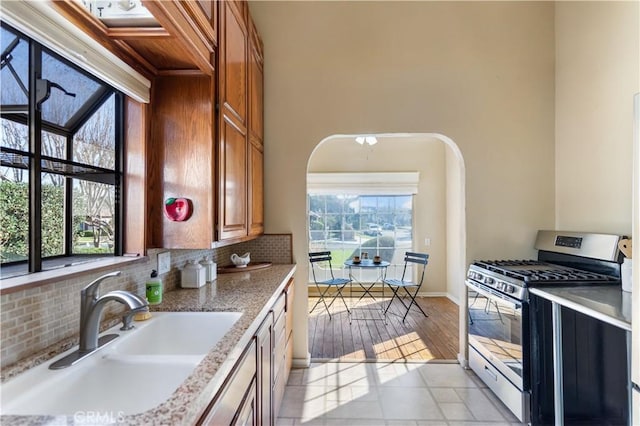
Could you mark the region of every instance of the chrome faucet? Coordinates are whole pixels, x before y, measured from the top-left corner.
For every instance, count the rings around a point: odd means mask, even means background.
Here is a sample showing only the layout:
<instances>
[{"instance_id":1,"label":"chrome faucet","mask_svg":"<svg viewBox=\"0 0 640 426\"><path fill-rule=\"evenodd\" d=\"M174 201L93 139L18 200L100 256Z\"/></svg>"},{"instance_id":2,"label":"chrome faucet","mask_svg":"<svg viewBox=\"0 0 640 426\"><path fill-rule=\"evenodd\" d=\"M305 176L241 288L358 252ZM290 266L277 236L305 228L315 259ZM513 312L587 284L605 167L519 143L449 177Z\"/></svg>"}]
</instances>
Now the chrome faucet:
<instances>
[{"instance_id":1,"label":"chrome faucet","mask_svg":"<svg viewBox=\"0 0 640 426\"><path fill-rule=\"evenodd\" d=\"M131 314L137 312L147 309L148 305L147 301L133 293L127 291L119 290L112 291L100 296L98 294L99 287L102 282L109 278L119 276L122 272L116 271L102 276L93 281L81 291L81 302L80 325L79 336L80 334L79 350L54 363L49 367L52 369L58 369L70 366L94 351L100 346L119 336L115 333L98 338L100 321L104 307L109 301L116 301L126 305L129 309L125 317L130 318Z\"/></svg>"},{"instance_id":2,"label":"chrome faucet","mask_svg":"<svg viewBox=\"0 0 640 426\"><path fill-rule=\"evenodd\" d=\"M99 297L98 292L100 284L106 279L120 275L120 271L116 271L102 276L98 278L85 287L81 292L80 338L79 349L80 352L93 352L98 346L98 338L100 321L103 309L106 303L113 300L126 305L130 311L138 311L148 306L147 302L138 296L130 292L119 290L112 291Z\"/></svg>"}]
</instances>

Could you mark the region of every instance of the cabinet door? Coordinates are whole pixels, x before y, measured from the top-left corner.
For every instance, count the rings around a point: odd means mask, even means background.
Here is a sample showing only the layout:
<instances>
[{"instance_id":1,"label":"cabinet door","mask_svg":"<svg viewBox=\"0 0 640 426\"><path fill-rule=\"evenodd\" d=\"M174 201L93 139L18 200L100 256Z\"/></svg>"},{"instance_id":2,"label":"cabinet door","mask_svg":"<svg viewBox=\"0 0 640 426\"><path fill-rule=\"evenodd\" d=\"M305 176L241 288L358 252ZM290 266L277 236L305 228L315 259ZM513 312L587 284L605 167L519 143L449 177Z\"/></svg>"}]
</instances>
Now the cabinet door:
<instances>
[{"instance_id":1,"label":"cabinet door","mask_svg":"<svg viewBox=\"0 0 640 426\"><path fill-rule=\"evenodd\" d=\"M210 248L214 239L215 197L215 186L212 172L215 162L213 139L213 107L212 98L214 91L213 79L208 76L189 75L185 76L158 76L154 82L152 116L153 124L150 128L150 137L152 149L148 150L148 177L151 182L158 183L149 187L149 221L152 225L149 230L151 247L179 248ZM171 221L164 216L162 209L166 200L172 197L186 197L192 201L193 213L189 220L180 222Z\"/></svg>"},{"instance_id":2,"label":"cabinet door","mask_svg":"<svg viewBox=\"0 0 640 426\"><path fill-rule=\"evenodd\" d=\"M248 40L242 3L224 1L220 3L218 72L219 114L219 164L218 179L219 183L218 230L217 240L226 240L247 237L248 233L248 137L247 130L248 106Z\"/></svg>"},{"instance_id":3,"label":"cabinet door","mask_svg":"<svg viewBox=\"0 0 640 426\"><path fill-rule=\"evenodd\" d=\"M272 366L273 356L272 339L273 313L270 311L257 333L258 349L258 395L259 407L258 418L261 425L267 426L273 424L272 415L272 391L271 387L272 377Z\"/></svg>"},{"instance_id":4,"label":"cabinet door","mask_svg":"<svg viewBox=\"0 0 640 426\"><path fill-rule=\"evenodd\" d=\"M248 66L248 35L243 14L236 3L224 0L221 4L220 37L219 62L218 66L219 80L220 106L222 115L233 117L240 127L247 128Z\"/></svg>"},{"instance_id":5,"label":"cabinet door","mask_svg":"<svg viewBox=\"0 0 640 426\"><path fill-rule=\"evenodd\" d=\"M217 46L218 19L218 14L217 5L215 0L198 0L198 4L199 4L207 19L210 26L212 36L211 40L214 46Z\"/></svg>"},{"instance_id":6,"label":"cabinet door","mask_svg":"<svg viewBox=\"0 0 640 426\"><path fill-rule=\"evenodd\" d=\"M235 426L252 426L263 425L263 423L258 422L257 412L258 414L258 396L256 392L256 381L255 377L250 387L246 394L237 416L232 423Z\"/></svg>"},{"instance_id":7,"label":"cabinet door","mask_svg":"<svg viewBox=\"0 0 640 426\"><path fill-rule=\"evenodd\" d=\"M273 397L274 417L277 418L278 412L282 401L287 380L285 371L286 335L285 325L286 321L286 293L283 292L274 306L274 317L275 317L273 329L274 358L273 363Z\"/></svg>"},{"instance_id":8,"label":"cabinet door","mask_svg":"<svg viewBox=\"0 0 640 426\"><path fill-rule=\"evenodd\" d=\"M248 175L249 192L248 195L248 211L249 215L248 220L248 234L252 236L261 235L264 231L264 195L263 172L263 146L253 141L249 144Z\"/></svg>"},{"instance_id":9,"label":"cabinet door","mask_svg":"<svg viewBox=\"0 0 640 426\"><path fill-rule=\"evenodd\" d=\"M257 358L256 343L255 338L245 351L241 359L234 368L231 378L200 420L197 424L215 426L235 424L256 424L257 419L256 406L256 364ZM240 423L241 420L248 423Z\"/></svg>"},{"instance_id":10,"label":"cabinet door","mask_svg":"<svg viewBox=\"0 0 640 426\"><path fill-rule=\"evenodd\" d=\"M285 288L287 304L286 305L286 314L285 331L287 343L286 342L285 359L285 370L284 375L287 380L291 370L293 359L293 314L294 284L293 278Z\"/></svg>"},{"instance_id":11,"label":"cabinet door","mask_svg":"<svg viewBox=\"0 0 640 426\"><path fill-rule=\"evenodd\" d=\"M247 153L246 134L229 120L225 118L220 129L219 162L219 200L218 223L218 239L222 240L247 236Z\"/></svg>"},{"instance_id":12,"label":"cabinet door","mask_svg":"<svg viewBox=\"0 0 640 426\"><path fill-rule=\"evenodd\" d=\"M250 135L261 143L263 143L263 136L264 132L263 125L263 73L264 63L262 42L258 34L254 24L249 16L249 49L250 53L249 64L249 91Z\"/></svg>"},{"instance_id":13,"label":"cabinet door","mask_svg":"<svg viewBox=\"0 0 640 426\"><path fill-rule=\"evenodd\" d=\"M253 236L260 235L264 232L263 166L264 134L263 125L263 63L262 44L254 24L249 15L250 56L249 67L249 137L248 182L249 186L248 201L248 215L249 235Z\"/></svg>"}]
</instances>

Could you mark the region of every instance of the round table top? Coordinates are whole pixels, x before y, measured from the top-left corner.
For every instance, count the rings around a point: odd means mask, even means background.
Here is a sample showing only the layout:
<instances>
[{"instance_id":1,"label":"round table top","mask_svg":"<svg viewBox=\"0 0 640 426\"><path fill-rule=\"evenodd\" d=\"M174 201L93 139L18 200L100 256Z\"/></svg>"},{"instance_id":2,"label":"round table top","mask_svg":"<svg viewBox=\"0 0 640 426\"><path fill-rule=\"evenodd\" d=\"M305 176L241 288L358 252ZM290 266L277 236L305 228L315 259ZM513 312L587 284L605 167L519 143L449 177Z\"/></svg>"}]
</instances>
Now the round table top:
<instances>
[{"instance_id":1,"label":"round table top","mask_svg":"<svg viewBox=\"0 0 640 426\"><path fill-rule=\"evenodd\" d=\"M345 260L344 265L349 267L370 268L374 268L387 267L391 264L389 263L391 262L383 261L377 263L372 261L372 259L362 260L358 263L352 262L354 261L350 259L346 261Z\"/></svg>"}]
</instances>

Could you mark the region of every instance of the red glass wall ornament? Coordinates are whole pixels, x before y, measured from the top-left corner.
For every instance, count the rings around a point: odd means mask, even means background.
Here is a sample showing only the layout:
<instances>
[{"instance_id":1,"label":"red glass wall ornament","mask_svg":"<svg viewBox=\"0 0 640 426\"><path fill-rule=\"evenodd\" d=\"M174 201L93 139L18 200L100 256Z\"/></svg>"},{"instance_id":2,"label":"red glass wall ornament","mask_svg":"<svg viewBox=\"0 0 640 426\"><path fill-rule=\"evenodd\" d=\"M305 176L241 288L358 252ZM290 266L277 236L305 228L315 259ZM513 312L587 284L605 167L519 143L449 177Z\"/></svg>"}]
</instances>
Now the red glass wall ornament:
<instances>
[{"instance_id":1,"label":"red glass wall ornament","mask_svg":"<svg viewBox=\"0 0 640 426\"><path fill-rule=\"evenodd\" d=\"M165 199L164 208L164 213L167 218L172 221L185 221L189 219L193 211L193 206L191 200L187 198L172 198Z\"/></svg>"}]
</instances>

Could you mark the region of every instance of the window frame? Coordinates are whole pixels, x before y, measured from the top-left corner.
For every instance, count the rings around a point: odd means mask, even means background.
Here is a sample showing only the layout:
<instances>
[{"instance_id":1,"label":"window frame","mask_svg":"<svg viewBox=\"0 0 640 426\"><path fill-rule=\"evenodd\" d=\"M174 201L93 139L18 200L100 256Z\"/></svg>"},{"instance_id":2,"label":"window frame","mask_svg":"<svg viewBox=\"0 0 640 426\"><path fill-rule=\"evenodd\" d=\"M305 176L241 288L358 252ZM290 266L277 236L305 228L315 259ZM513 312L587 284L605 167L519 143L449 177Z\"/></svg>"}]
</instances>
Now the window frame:
<instances>
[{"instance_id":1,"label":"window frame","mask_svg":"<svg viewBox=\"0 0 640 426\"><path fill-rule=\"evenodd\" d=\"M26 151L5 147L0 147L2 154L2 166L27 169L29 176L29 187L28 204L29 218L27 260L2 263L0 269L23 264L28 264L26 271L9 275L14 276L35 273L52 269L46 264L49 260L72 259L72 265L75 259L100 259L122 256L124 244L124 228L123 224L125 176L124 170L125 142L125 95L115 88L4 21L0 21L3 28L17 35L28 43L28 116L12 110L0 111L2 118L27 126L28 140ZM112 185L114 189L113 246L113 253L73 254L73 184L74 180L92 181ZM36 81L42 74L42 58L45 53L70 68L101 86L74 114L73 127L67 128L44 121L37 100ZM74 161L73 152L74 137L91 118L113 96L114 106L114 168L110 169L80 162ZM53 173L64 177L64 254L42 257L42 174L53 171L43 167L43 161L56 166ZM65 138L66 143L64 159L42 155L42 140L43 132L48 132ZM18 154L28 159L28 166L20 167L5 161L5 154Z\"/></svg>"},{"instance_id":2,"label":"window frame","mask_svg":"<svg viewBox=\"0 0 640 426\"><path fill-rule=\"evenodd\" d=\"M323 239L322 247L313 247L314 243L311 221L312 216L311 203L311 198L315 196L324 197L354 197L362 204L362 198L393 197L410 197L411 201L410 219L411 233L411 247L400 247L396 238L396 228L393 229L394 237L393 247L380 246L380 239L383 235L379 234L365 241L364 244L374 238L376 239L376 247L369 249L362 247L363 243L361 240L353 251L359 250L359 255L366 250L371 257L378 254L379 250L387 250L392 249L395 255L399 249L404 256L404 251L414 251L416 241L415 228L415 194L408 190L403 193L388 194L383 191L376 193L370 190L364 189L359 194L356 186L352 186L347 192L344 185L339 185L333 190L329 187L332 185L325 185L321 190L307 190L307 220L308 239L307 248L309 252L326 250L333 251L328 245L327 238ZM366 233L369 223L361 220L359 228L341 232L341 241L335 243L341 245L340 251L344 251L344 232ZM386 272L387 276L393 278L400 278L402 272L401 268L405 263L391 263ZM343 277L347 276L349 268L345 267L339 259L333 259L332 266L335 274ZM359 279L372 280L379 271L358 269L354 272ZM325 228L322 231L325 236L331 232ZM311 270L309 272L309 282L312 282ZM341 211L339 215L344 217L345 213ZM359 216L363 213L353 213Z\"/></svg>"}]
</instances>

